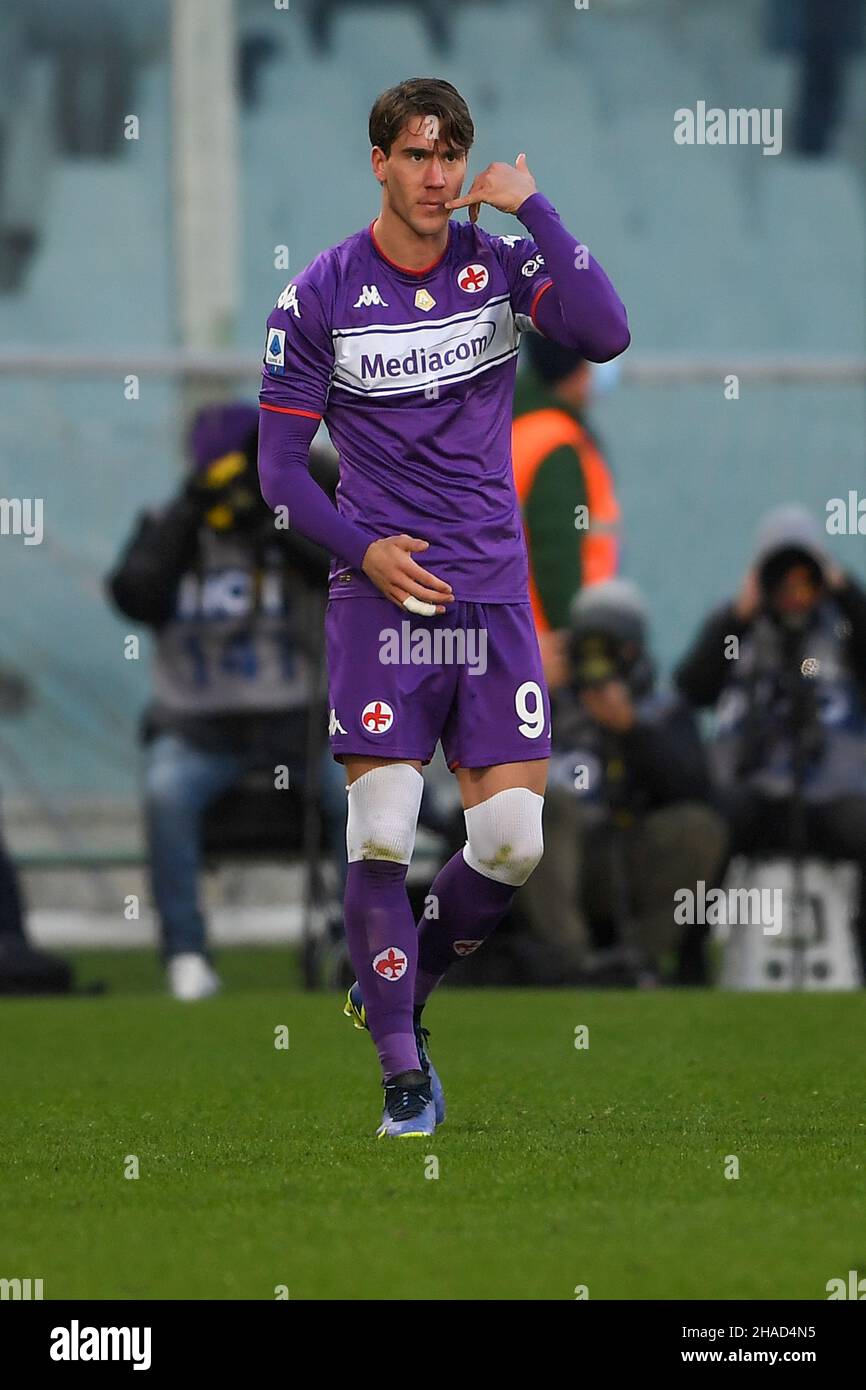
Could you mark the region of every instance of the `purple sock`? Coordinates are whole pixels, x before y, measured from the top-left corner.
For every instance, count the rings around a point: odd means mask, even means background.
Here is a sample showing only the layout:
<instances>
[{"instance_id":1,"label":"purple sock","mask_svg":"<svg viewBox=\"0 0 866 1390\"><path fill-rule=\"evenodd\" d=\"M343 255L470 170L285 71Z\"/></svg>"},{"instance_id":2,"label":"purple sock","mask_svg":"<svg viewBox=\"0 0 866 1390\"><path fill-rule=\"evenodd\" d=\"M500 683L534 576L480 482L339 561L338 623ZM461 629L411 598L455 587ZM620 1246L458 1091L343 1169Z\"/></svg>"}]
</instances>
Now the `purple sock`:
<instances>
[{"instance_id":1,"label":"purple sock","mask_svg":"<svg viewBox=\"0 0 866 1390\"><path fill-rule=\"evenodd\" d=\"M423 917L418 925L418 959L414 1001L416 1014L422 1009L432 991L455 961L478 948L503 918L516 890L513 886L486 877L467 865L461 848L441 869L432 883L429 895L438 906L438 917Z\"/></svg>"},{"instance_id":2,"label":"purple sock","mask_svg":"<svg viewBox=\"0 0 866 1390\"><path fill-rule=\"evenodd\" d=\"M348 864L345 898L345 927L349 954L359 982L366 1011L368 1027L377 1049L385 1080L401 1072L420 1069L413 1024L413 1005L418 954L418 936L405 886L408 865L384 860L361 860Z\"/></svg>"}]
</instances>

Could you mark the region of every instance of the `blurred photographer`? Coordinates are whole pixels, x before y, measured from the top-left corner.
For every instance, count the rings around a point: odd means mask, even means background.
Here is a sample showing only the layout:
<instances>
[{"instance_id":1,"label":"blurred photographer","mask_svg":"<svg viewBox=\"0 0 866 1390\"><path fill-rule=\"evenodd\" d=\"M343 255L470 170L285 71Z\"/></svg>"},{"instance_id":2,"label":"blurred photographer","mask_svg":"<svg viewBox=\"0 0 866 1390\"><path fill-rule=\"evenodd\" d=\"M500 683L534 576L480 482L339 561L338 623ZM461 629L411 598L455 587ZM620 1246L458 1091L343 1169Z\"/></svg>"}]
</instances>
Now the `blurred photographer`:
<instances>
[{"instance_id":1,"label":"blurred photographer","mask_svg":"<svg viewBox=\"0 0 866 1390\"><path fill-rule=\"evenodd\" d=\"M858 862L862 881L857 935L866 966L866 927L863 886L866 881L866 592L849 576L828 561L820 528L805 509L789 504L767 515L760 528L753 563L736 598L712 614L676 672L676 685L694 706L715 706L715 733L709 748L718 801L730 825L730 854L780 853L794 857L811 853Z\"/></svg>"},{"instance_id":2,"label":"blurred photographer","mask_svg":"<svg viewBox=\"0 0 866 1390\"><path fill-rule=\"evenodd\" d=\"M552 695L553 750L545 809L545 854L520 899L536 936L544 939L563 981L653 985L660 983L663 957L681 947L682 928L673 921L675 889L713 876L725 850L723 820L708 806L709 780L696 721L683 699L656 687L654 666L647 644L647 610L639 591L627 580L613 579L583 589L572 604L568 643L568 683ZM590 952L590 937L614 942L606 958L594 958ZM681 956L679 978L701 982L699 966L690 977Z\"/></svg>"},{"instance_id":3,"label":"blurred photographer","mask_svg":"<svg viewBox=\"0 0 866 1390\"><path fill-rule=\"evenodd\" d=\"M17 868L7 848L2 824L0 820L0 995L65 993L72 988L72 970L67 962L33 947L28 940L25 917L26 907ZM26 675L16 669L0 666L0 717L19 717L28 710L34 698L34 689Z\"/></svg>"},{"instance_id":4,"label":"blurred photographer","mask_svg":"<svg viewBox=\"0 0 866 1390\"><path fill-rule=\"evenodd\" d=\"M288 767L291 787L304 786L310 706L321 640L316 601L324 602L329 558L289 527L280 528L261 495L257 474L258 410L252 405L234 403L204 407L193 421L188 444L192 467L178 495L158 510L142 514L106 586L123 613L154 628L153 697L144 714L140 735L145 746L144 797L153 897L159 915L169 991L178 999L195 1000L220 987L210 959L198 891L203 813L209 804L254 768ZM324 750L319 788L324 820L338 868L344 863L345 786L343 772ZM311 458L312 470L324 487L335 485L326 457L318 451Z\"/></svg>"}]
</instances>

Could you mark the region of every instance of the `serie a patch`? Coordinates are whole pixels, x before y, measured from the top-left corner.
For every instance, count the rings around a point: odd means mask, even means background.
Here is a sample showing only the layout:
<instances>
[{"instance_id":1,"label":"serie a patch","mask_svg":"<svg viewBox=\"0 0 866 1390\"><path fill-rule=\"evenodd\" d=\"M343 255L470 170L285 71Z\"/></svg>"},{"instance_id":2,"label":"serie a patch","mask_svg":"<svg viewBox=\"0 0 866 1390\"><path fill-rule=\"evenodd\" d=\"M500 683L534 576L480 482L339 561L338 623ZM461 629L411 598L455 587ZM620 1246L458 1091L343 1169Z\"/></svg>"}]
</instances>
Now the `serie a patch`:
<instances>
[{"instance_id":1,"label":"serie a patch","mask_svg":"<svg viewBox=\"0 0 866 1390\"><path fill-rule=\"evenodd\" d=\"M265 349L265 366L273 368L276 374L282 374L285 364L285 343L286 333L285 329L271 328L267 334Z\"/></svg>"}]
</instances>

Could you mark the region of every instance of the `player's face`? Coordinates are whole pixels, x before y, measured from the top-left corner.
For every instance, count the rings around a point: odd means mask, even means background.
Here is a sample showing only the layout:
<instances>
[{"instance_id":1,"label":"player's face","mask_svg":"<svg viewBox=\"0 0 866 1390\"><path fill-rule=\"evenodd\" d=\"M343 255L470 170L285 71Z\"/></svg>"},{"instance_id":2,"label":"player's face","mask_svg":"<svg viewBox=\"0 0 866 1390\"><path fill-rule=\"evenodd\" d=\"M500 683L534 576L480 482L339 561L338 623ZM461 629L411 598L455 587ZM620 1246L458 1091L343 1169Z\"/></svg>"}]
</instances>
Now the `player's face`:
<instances>
[{"instance_id":1,"label":"player's face","mask_svg":"<svg viewBox=\"0 0 866 1390\"><path fill-rule=\"evenodd\" d=\"M389 207L420 236L438 233L448 224L449 212L444 206L445 202L459 197L466 171L466 153L440 138L439 118L431 115L411 118L392 145L390 155L386 157L378 148L373 152L375 173L383 182Z\"/></svg>"}]
</instances>

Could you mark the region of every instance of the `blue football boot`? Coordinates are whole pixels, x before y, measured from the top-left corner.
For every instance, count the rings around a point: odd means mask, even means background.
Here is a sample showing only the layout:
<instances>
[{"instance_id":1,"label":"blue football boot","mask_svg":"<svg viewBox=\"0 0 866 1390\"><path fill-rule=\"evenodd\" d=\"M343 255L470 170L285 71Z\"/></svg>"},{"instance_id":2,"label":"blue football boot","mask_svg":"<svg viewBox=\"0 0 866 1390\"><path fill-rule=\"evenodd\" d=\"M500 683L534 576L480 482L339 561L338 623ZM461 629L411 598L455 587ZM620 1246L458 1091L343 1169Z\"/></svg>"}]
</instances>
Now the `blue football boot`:
<instances>
[{"instance_id":1,"label":"blue football boot","mask_svg":"<svg viewBox=\"0 0 866 1390\"><path fill-rule=\"evenodd\" d=\"M422 1070L402 1072L384 1084L385 1103L381 1125L377 1131L377 1138L387 1137L402 1138L432 1136L436 1127L435 1109L429 1080Z\"/></svg>"},{"instance_id":2,"label":"blue football boot","mask_svg":"<svg viewBox=\"0 0 866 1390\"><path fill-rule=\"evenodd\" d=\"M415 1028L415 1037L419 1060L422 1069L429 1080L434 1103L437 1125L441 1125L446 1117L446 1105L443 1087L439 1076L429 1056L426 1045L429 1034L428 1030L416 1023ZM349 989L343 1011L344 1015L351 1018L356 1028L362 1030L367 1029L366 1014L359 983L355 982Z\"/></svg>"}]
</instances>

